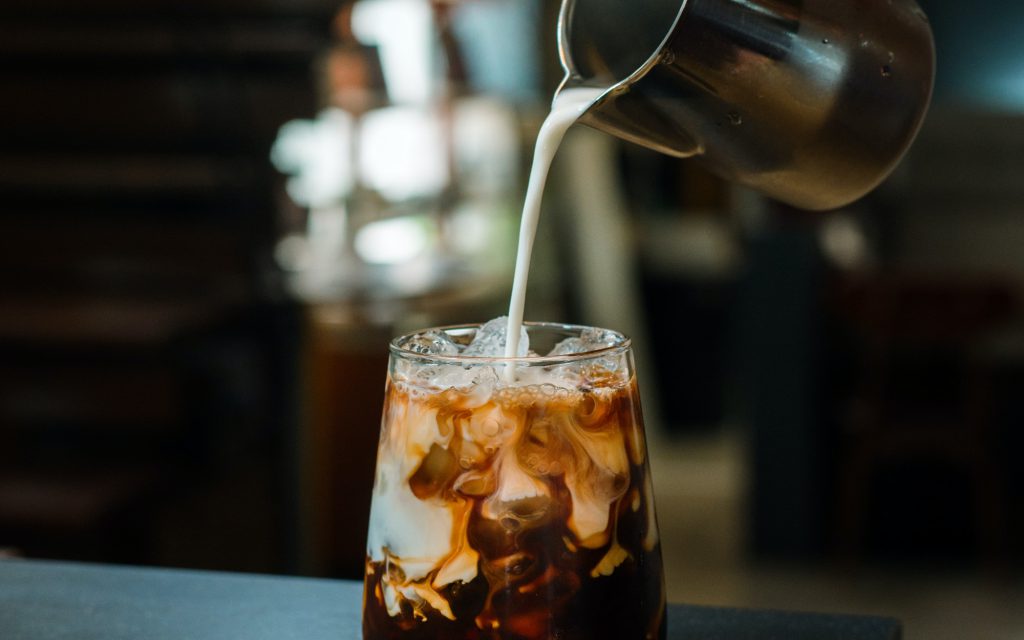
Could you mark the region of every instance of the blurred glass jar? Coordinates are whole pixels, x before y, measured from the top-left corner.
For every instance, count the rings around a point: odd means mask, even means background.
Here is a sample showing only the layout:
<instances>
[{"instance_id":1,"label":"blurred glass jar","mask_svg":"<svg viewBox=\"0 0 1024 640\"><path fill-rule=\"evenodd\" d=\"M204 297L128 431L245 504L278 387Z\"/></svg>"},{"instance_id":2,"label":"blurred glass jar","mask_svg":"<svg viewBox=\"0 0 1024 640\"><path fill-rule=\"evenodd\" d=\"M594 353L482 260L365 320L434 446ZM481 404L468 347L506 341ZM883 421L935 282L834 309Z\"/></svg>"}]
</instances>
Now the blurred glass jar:
<instances>
[{"instance_id":1,"label":"blurred glass jar","mask_svg":"<svg viewBox=\"0 0 1024 640\"><path fill-rule=\"evenodd\" d=\"M324 56L319 72L324 107L315 120L289 122L282 127L271 155L276 168L288 175L288 198L307 211L303 225L286 230L275 251L278 264L288 273L291 291L306 299L393 298L424 295L439 289L463 287L467 281L495 279L508 272L513 258L522 139L518 106L537 102L540 80L536 26L538 3L519 0L486 0L453 3L424 0L359 0L340 9L332 25L337 44Z\"/></svg>"}]
</instances>

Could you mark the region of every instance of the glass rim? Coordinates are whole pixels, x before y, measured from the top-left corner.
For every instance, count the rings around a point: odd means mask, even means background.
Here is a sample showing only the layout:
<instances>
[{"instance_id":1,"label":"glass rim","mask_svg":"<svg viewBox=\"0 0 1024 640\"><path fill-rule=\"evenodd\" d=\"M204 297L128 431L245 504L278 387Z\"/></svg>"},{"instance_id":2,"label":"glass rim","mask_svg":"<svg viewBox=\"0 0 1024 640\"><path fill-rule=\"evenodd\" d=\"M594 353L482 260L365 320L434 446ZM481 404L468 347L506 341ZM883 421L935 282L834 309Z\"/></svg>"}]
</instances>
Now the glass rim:
<instances>
[{"instance_id":1,"label":"glass rim","mask_svg":"<svg viewBox=\"0 0 1024 640\"><path fill-rule=\"evenodd\" d=\"M598 329L615 335L619 341L615 344L584 352L560 355L543 355L506 357L502 356L477 356L424 354L402 347L401 342L414 336L432 331L447 332L482 328L483 323L472 323L430 327L398 336L390 341L389 346L390 355L405 359L431 363L470 366L513 364L532 367L557 365L612 356L620 356L632 348L632 339L618 331L593 326L551 322L524 322L523 326L529 329L552 329L561 331L582 333L585 329Z\"/></svg>"}]
</instances>

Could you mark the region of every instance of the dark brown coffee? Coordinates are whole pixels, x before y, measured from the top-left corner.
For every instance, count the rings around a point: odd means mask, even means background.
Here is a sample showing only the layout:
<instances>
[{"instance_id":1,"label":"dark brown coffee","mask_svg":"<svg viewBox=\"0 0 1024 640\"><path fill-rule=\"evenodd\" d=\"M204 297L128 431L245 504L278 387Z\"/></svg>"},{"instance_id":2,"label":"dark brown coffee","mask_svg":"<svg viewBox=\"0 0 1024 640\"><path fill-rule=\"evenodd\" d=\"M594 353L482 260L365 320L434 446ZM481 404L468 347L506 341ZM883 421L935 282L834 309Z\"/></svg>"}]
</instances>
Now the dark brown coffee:
<instances>
[{"instance_id":1,"label":"dark brown coffee","mask_svg":"<svg viewBox=\"0 0 1024 640\"><path fill-rule=\"evenodd\" d=\"M364 598L364 639L484 639L636 640L665 638L663 571L636 383L611 377L593 379L573 389L548 384L498 387L483 393L477 388L437 390L404 381L388 380L371 516Z\"/></svg>"}]
</instances>

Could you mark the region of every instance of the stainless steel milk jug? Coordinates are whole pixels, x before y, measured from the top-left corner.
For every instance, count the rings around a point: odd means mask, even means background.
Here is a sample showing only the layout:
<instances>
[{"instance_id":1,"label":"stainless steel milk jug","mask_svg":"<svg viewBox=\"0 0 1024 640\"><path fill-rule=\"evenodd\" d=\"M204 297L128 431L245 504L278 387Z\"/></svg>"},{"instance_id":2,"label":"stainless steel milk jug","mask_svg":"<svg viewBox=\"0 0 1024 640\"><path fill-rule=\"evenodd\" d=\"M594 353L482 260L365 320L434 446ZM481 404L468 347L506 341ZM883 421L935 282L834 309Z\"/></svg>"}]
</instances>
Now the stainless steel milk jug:
<instances>
[{"instance_id":1,"label":"stainless steel milk jug","mask_svg":"<svg viewBox=\"0 0 1024 640\"><path fill-rule=\"evenodd\" d=\"M926 16L913 0L564 0L559 23L559 50L566 75L560 89L583 86L608 88L583 116L580 122L669 155L694 158L722 177L753 188L775 199L806 209L833 209L852 202L874 188L891 172L909 146L921 124L931 96L935 62L934 43Z\"/></svg>"}]
</instances>

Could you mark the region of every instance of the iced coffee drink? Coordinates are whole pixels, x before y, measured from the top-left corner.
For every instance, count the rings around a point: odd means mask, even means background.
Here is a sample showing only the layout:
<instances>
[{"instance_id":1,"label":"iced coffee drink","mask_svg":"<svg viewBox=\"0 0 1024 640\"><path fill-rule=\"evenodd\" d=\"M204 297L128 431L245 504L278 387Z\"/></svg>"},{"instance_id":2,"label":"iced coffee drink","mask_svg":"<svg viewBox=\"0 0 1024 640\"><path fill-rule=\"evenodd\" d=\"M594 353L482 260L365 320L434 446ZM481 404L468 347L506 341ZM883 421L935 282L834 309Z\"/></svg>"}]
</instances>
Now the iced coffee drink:
<instances>
[{"instance_id":1,"label":"iced coffee drink","mask_svg":"<svg viewBox=\"0 0 1024 640\"><path fill-rule=\"evenodd\" d=\"M366 565L363 623L364 639L499 639L621 640L665 638L664 593L660 548L638 395L628 340L616 332L554 324L527 325L521 333L516 358L504 358L506 320L498 319L482 326L432 330L393 341L372 503Z\"/></svg>"}]
</instances>

